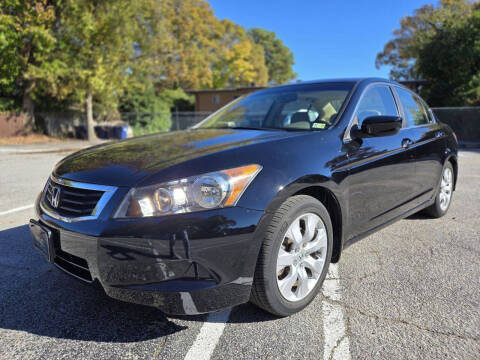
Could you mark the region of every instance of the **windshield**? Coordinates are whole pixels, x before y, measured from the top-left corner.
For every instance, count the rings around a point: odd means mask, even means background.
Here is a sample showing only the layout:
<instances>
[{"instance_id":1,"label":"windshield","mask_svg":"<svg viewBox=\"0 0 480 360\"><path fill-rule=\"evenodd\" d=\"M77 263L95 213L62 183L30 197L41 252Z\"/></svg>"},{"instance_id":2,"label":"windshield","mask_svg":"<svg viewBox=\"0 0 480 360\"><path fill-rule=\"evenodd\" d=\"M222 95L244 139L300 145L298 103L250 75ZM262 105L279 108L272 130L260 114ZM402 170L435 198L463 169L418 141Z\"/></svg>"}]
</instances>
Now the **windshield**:
<instances>
[{"instance_id":1,"label":"windshield","mask_svg":"<svg viewBox=\"0 0 480 360\"><path fill-rule=\"evenodd\" d=\"M322 83L320 84L306 84L274 88L261 91L252 94L235 100L207 118L199 124L196 128L243 128L266 129L303 130L325 130L334 124L339 111L353 87L353 83Z\"/></svg>"}]
</instances>

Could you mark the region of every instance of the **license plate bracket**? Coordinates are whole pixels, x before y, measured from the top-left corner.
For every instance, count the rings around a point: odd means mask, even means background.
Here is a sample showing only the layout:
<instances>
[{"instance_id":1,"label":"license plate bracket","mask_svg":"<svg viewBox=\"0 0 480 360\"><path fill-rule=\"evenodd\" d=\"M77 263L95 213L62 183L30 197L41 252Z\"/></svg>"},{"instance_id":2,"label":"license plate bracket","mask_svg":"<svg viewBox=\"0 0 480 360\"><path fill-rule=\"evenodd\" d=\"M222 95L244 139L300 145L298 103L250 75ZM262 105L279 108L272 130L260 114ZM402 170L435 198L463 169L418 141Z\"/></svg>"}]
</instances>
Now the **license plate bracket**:
<instances>
[{"instance_id":1,"label":"license plate bracket","mask_svg":"<svg viewBox=\"0 0 480 360\"><path fill-rule=\"evenodd\" d=\"M45 226L34 220L30 220L29 227L32 235L33 241L34 246L43 254L48 262L53 263L54 259L53 232Z\"/></svg>"}]
</instances>

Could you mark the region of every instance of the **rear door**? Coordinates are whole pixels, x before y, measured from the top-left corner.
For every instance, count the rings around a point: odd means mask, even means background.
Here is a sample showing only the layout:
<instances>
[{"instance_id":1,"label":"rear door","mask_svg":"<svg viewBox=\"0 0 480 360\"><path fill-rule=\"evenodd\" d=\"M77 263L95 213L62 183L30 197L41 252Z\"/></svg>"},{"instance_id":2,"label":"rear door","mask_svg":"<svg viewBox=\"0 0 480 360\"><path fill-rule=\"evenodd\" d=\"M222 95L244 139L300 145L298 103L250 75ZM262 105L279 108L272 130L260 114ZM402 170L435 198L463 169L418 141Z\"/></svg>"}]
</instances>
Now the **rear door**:
<instances>
[{"instance_id":1,"label":"rear door","mask_svg":"<svg viewBox=\"0 0 480 360\"><path fill-rule=\"evenodd\" d=\"M435 120L425 102L418 96L409 90L399 87L393 88L397 94L403 109L403 113L409 130L410 136L413 142L410 146L415 158L415 174L414 191L415 198L412 205L417 206L430 199L435 193L443 166L442 161L446 143L445 138L446 134Z\"/></svg>"},{"instance_id":2,"label":"rear door","mask_svg":"<svg viewBox=\"0 0 480 360\"><path fill-rule=\"evenodd\" d=\"M348 160L348 223L346 236L350 238L372 229L403 213L409 205L411 198L411 189L415 174L415 164L413 156L408 147L411 141L408 129L403 128L396 134L388 136L353 139L345 144ZM352 121L360 126L365 118L370 116L381 115L399 116L400 112L391 89L388 85L376 84L366 88L357 106Z\"/></svg>"}]
</instances>

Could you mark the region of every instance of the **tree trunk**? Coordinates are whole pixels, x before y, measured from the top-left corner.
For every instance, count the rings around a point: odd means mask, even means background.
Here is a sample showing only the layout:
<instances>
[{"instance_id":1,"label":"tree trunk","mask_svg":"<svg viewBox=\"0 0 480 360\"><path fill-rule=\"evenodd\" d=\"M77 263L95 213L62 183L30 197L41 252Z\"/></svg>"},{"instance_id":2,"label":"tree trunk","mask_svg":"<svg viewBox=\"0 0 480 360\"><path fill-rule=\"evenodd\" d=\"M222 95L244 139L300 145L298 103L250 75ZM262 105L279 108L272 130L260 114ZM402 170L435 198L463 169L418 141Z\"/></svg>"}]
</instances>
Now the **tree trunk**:
<instances>
[{"instance_id":1,"label":"tree trunk","mask_svg":"<svg viewBox=\"0 0 480 360\"><path fill-rule=\"evenodd\" d=\"M25 85L23 91L22 108L22 112L24 116L24 130L27 134L34 130L34 103L32 97L32 92L35 86L34 82L29 80L25 82Z\"/></svg>"},{"instance_id":2,"label":"tree trunk","mask_svg":"<svg viewBox=\"0 0 480 360\"><path fill-rule=\"evenodd\" d=\"M92 95L90 90L88 90L86 96L86 107L87 129L87 137L88 141L93 142L91 141L96 141L97 139L94 127L93 113L92 104Z\"/></svg>"}]
</instances>

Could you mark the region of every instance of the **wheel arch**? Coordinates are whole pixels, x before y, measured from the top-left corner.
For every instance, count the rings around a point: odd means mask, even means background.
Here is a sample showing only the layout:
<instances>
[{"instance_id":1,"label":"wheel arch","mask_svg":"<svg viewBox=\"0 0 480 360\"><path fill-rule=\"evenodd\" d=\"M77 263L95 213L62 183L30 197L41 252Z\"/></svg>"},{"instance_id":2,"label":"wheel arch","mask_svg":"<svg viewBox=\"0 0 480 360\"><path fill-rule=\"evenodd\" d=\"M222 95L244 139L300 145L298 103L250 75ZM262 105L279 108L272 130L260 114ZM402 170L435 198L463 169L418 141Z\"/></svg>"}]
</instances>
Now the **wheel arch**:
<instances>
[{"instance_id":1,"label":"wheel arch","mask_svg":"<svg viewBox=\"0 0 480 360\"><path fill-rule=\"evenodd\" d=\"M339 261L343 245L342 237L343 235L342 213L340 203L332 191L322 186L309 186L300 190L292 195L308 195L313 197L320 201L326 208L331 218L333 231L333 245L331 262L335 263Z\"/></svg>"},{"instance_id":2,"label":"wheel arch","mask_svg":"<svg viewBox=\"0 0 480 360\"><path fill-rule=\"evenodd\" d=\"M454 185L453 189L455 190L458 176L458 161L456 157L452 153L451 155L447 157L447 161L451 163L453 167L454 173Z\"/></svg>"}]
</instances>

